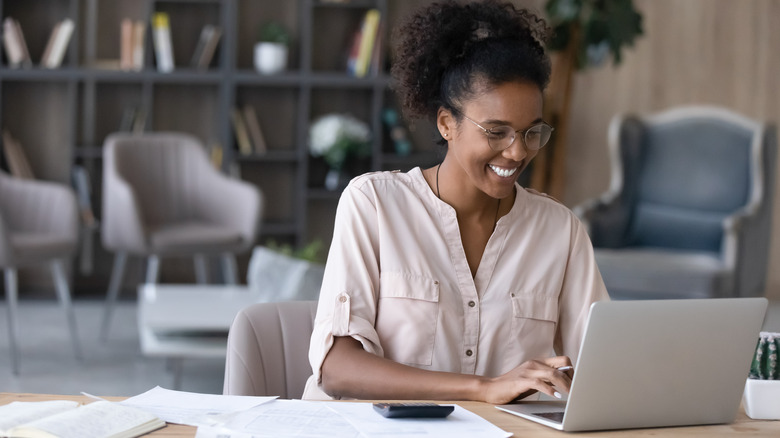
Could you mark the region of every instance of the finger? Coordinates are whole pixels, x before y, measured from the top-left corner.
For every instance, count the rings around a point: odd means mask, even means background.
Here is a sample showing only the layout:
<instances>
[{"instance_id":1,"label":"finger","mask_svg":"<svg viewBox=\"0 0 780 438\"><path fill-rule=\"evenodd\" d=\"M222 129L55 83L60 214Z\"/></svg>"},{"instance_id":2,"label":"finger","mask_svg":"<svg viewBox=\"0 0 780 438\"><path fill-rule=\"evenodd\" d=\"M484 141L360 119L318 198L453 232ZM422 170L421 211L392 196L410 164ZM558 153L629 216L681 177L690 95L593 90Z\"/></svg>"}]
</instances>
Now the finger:
<instances>
[{"instance_id":1,"label":"finger","mask_svg":"<svg viewBox=\"0 0 780 438\"><path fill-rule=\"evenodd\" d=\"M542 379L538 378L530 379L527 386L538 391L558 399L562 398L562 394L557 391L550 383Z\"/></svg>"},{"instance_id":2,"label":"finger","mask_svg":"<svg viewBox=\"0 0 780 438\"><path fill-rule=\"evenodd\" d=\"M531 377L536 379L540 379L549 383L558 389L568 393L571 386L571 379L568 374L564 371L549 367L542 370L531 370L527 373L527 377Z\"/></svg>"},{"instance_id":3,"label":"finger","mask_svg":"<svg viewBox=\"0 0 780 438\"><path fill-rule=\"evenodd\" d=\"M571 366L573 365L570 358L567 356L556 356L554 357L546 358L541 361L548 366L555 368L559 368L567 366Z\"/></svg>"}]
</instances>

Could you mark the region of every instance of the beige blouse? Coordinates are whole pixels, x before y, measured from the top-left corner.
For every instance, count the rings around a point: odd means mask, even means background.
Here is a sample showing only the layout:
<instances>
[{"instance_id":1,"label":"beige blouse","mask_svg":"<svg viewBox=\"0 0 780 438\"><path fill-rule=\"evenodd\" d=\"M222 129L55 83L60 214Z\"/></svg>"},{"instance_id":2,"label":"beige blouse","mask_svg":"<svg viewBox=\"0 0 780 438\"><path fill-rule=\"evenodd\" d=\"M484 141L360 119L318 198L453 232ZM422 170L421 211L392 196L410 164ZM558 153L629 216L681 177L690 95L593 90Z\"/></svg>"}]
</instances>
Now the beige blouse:
<instances>
[{"instance_id":1,"label":"beige blouse","mask_svg":"<svg viewBox=\"0 0 780 438\"><path fill-rule=\"evenodd\" d=\"M576 361L590 304L608 298L585 228L571 211L554 200L517 186L515 202L510 212L499 219L485 249L476 274L473 278L463 249L455 209L435 196L418 167L408 172L375 172L355 178L342 194L336 214L334 235L326 266L310 348L309 357L314 374L307 383L303 398L316 399L328 398L319 387L321 365L336 336L350 336L359 341L367 352L422 369L496 377L531 359L548 357L555 351Z\"/></svg>"}]
</instances>

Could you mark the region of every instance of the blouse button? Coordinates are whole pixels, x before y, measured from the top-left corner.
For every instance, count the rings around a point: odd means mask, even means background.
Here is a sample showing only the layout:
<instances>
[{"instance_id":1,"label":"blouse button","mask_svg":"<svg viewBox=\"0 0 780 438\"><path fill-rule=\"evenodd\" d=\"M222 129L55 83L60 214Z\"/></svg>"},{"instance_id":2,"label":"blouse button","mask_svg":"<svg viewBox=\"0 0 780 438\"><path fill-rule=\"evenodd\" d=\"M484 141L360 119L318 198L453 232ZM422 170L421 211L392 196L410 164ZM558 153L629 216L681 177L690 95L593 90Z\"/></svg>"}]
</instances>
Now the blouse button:
<instances>
[{"instance_id":1,"label":"blouse button","mask_svg":"<svg viewBox=\"0 0 780 438\"><path fill-rule=\"evenodd\" d=\"M345 296L341 296L340 298L339 296L339 300L341 303L345 303L347 301L347 297Z\"/></svg>"},{"instance_id":2,"label":"blouse button","mask_svg":"<svg viewBox=\"0 0 780 438\"><path fill-rule=\"evenodd\" d=\"M473 355L473 353L471 349L467 349L469 350L465 350L467 351L465 352L468 357L469 355L469 357Z\"/></svg>"},{"instance_id":3,"label":"blouse button","mask_svg":"<svg viewBox=\"0 0 780 438\"><path fill-rule=\"evenodd\" d=\"M474 308L476 304L473 300L468 302L468 306L473 308L473 306Z\"/></svg>"}]
</instances>

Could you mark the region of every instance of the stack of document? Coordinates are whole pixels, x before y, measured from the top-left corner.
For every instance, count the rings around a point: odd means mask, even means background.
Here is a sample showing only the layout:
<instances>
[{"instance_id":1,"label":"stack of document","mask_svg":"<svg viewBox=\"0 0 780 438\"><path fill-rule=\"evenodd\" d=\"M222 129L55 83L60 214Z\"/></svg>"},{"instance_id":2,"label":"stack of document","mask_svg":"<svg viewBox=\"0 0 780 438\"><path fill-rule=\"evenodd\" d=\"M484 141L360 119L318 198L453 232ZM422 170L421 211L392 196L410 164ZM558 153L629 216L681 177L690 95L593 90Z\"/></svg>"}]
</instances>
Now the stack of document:
<instances>
[{"instance_id":1,"label":"stack of document","mask_svg":"<svg viewBox=\"0 0 780 438\"><path fill-rule=\"evenodd\" d=\"M127 399L121 403L147 411L170 423L186 424L198 427L196 438L218 438L304 437L311 438L324 437L365 438L394 436L417 437L427 437L431 436L503 438L513 435L502 430L475 414L458 406L447 418L430 419L416 418L388 419L375 412L371 403L349 402L324 402L293 400L278 400L274 397L226 396L173 391L157 387L141 395Z\"/></svg>"}]
</instances>

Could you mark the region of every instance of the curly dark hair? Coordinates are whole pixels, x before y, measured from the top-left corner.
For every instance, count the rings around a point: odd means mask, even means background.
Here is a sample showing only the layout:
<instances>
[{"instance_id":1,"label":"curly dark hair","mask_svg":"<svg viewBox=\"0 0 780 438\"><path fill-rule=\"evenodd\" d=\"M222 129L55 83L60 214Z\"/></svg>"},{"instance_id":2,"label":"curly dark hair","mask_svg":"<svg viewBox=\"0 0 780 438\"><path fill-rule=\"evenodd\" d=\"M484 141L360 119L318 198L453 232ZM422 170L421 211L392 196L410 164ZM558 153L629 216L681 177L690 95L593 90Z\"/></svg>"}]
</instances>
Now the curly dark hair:
<instances>
[{"instance_id":1,"label":"curly dark hair","mask_svg":"<svg viewBox=\"0 0 780 438\"><path fill-rule=\"evenodd\" d=\"M433 3L419 10L394 30L395 54L391 72L395 80L394 88L400 99L407 116L434 119L440 107L452 110L458 118L462 103L487 87L515 80L527 80L539 86L542 91L549 82L551 67L543 46L550 34L549 28L543 20L527 10L518 8L506 1L486 0L466 2L450 1Z\"/></svg>"}]
</instances>

